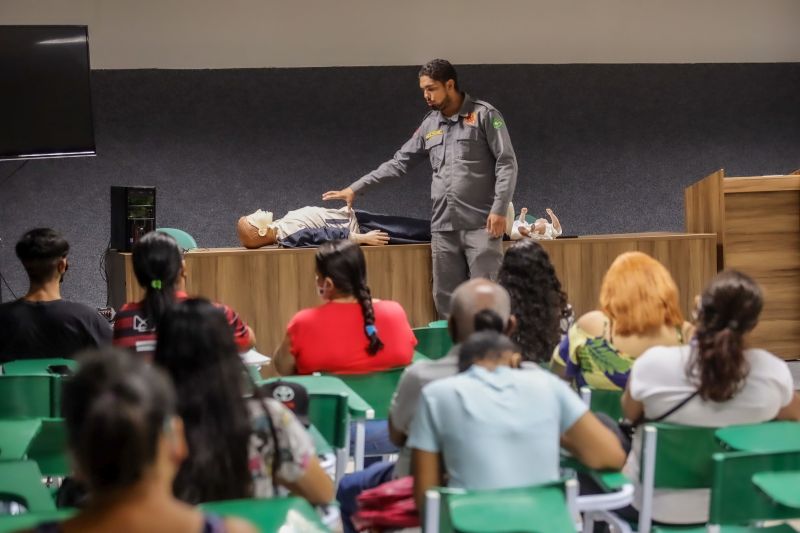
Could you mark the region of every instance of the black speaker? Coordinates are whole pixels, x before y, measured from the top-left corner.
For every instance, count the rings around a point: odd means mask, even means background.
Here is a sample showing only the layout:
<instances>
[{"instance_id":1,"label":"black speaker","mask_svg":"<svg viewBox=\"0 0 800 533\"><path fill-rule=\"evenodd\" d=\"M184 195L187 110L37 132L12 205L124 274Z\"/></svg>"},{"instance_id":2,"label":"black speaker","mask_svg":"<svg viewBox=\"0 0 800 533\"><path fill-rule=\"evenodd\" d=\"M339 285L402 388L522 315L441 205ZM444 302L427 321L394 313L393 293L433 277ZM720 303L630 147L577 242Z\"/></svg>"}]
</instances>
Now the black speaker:
<instances>
[{"instance_id":1,"label":"black speaker","mask_svg":"<svg viewBox=\"0 0 800 533\"><path fill-rule=\"evenodd\" d=\"M145 234L156 229L156 188L147 186L124 187L118 186L111 186L111 235L110 248L119 251L130 252L134 244Z\"/></svg>"}]
</instances>

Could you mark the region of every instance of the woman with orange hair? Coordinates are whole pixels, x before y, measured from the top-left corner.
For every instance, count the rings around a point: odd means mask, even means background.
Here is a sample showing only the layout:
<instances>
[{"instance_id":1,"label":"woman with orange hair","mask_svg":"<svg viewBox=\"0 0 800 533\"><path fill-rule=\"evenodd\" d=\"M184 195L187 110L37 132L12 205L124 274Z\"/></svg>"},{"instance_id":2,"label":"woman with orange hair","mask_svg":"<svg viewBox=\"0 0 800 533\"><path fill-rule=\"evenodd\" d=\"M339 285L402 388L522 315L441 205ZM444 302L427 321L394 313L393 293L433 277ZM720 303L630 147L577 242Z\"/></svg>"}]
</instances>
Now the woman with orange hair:
<instances>
[{"instance_id":1,"label":"woman with orange hair","mask_svg":"<svg viewBox=\"0 0 800 533\"><path fill-rule=\"evenodd\" d=\"M565 379L572 381L577 388L587 386L594 389L624 390L633 361L652 346L673 346L685 344L691 336L691 325L684 321L679 307L677 286L666 268L656 260L641 252L627 252L617 257L604 277L600 293L600 310L591 311L578 319L553 352L551 368Z\"/></svg>"}]
</instances>

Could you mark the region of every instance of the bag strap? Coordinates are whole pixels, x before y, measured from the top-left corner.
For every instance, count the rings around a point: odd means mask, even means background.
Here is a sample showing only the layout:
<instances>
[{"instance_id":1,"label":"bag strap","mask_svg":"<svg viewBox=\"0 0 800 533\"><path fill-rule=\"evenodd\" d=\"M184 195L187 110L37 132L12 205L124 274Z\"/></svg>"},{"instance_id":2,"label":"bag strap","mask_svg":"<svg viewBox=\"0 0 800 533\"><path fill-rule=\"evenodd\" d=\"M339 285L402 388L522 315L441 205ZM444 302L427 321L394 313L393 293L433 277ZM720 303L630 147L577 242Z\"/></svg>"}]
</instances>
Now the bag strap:
<instances>
[{"instance_id":1,"label":"bag strap","mask_svg":"<svg viewBox=\"0 0 800 533\"><path fill-rule=\"evenodd\" d=\"M694 391L692 394L685 398L680 402L667 411L658 417L653 419L645 419L644 422L659 422L665 419L669 416L673 414L683 407L690 401L699 394L699 391Z\"/></svg>"}]
</instances>

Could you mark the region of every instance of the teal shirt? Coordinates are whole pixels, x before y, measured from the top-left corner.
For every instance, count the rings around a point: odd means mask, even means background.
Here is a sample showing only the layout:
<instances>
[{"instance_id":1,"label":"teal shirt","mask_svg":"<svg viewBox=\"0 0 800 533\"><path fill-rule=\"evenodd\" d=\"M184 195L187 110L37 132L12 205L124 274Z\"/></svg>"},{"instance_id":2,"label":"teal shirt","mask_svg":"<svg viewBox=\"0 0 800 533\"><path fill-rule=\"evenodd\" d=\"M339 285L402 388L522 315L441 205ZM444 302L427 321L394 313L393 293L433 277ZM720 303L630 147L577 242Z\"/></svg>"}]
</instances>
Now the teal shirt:
<instances>
[{"instance_id":1,"label":"teal shirt","mask_svg":"<svg viewBox=\"0 0 800 533\"><path fill-rule=\"evenodd\" d=\"M473 366L461 374L433 382L424 387L407 443L408 448L441 453L448 472L450 487L473 489L495 489L534 485L559 480L559 438L588 410L577 394L562 380L542 369L517 370L501 366L491 372L480 366Z\"/></svg>"}]
</instances>

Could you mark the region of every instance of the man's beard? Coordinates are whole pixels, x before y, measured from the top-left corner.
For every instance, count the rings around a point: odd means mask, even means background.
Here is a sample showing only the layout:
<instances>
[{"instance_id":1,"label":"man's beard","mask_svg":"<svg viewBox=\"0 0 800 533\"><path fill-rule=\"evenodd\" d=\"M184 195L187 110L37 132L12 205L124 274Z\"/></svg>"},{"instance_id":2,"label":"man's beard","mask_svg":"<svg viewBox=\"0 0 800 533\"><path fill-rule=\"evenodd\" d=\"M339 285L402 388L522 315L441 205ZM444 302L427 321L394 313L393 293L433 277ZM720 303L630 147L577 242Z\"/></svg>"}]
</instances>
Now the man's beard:
<instances>
[{"instance_id":1,"label":"man's beard","mask_svg":"<svg viewBox=\"0 0 800 533\"><path fill-rule=\"evenodd\" d=\"M437 111L441 111L447 108L451 101L449 97L450 96L445 96L441 103L440 104L432 103L428 104L430 108Z\"/></svg>"}]
</instances>

